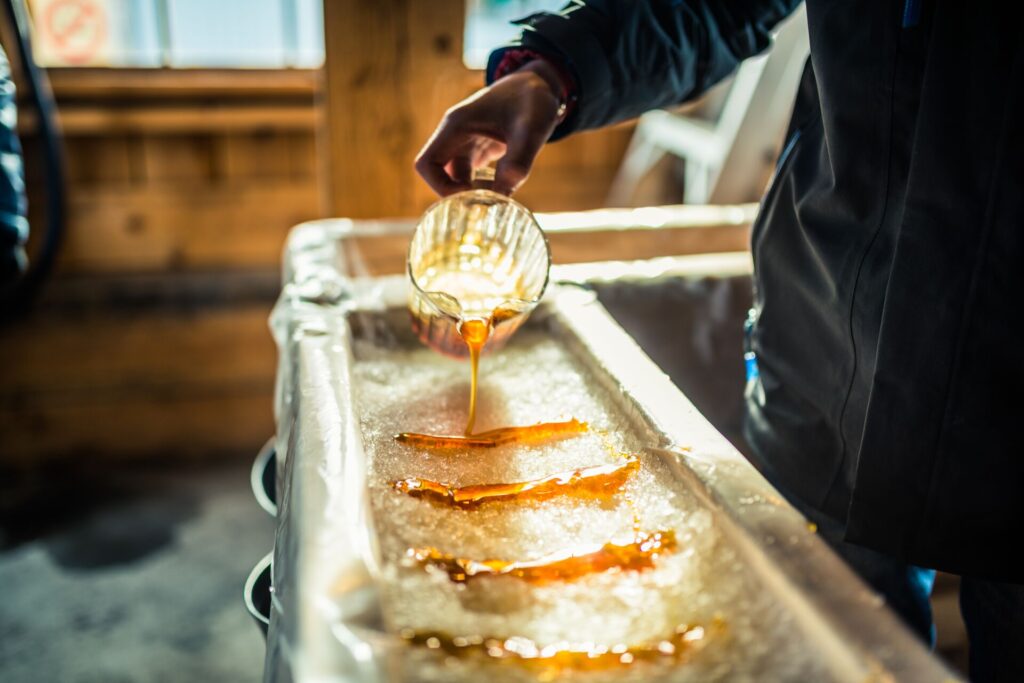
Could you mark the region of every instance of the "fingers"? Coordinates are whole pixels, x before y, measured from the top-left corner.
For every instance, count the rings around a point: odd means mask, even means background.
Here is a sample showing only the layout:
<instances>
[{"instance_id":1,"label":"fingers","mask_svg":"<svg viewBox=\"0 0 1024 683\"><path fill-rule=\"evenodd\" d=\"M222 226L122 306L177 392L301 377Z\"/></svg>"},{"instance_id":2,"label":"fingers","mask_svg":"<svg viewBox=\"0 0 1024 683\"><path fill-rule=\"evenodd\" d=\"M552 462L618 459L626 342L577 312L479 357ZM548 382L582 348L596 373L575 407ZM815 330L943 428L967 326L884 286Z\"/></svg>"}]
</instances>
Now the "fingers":
<instances>
[{"instance_id":1,"label":"fingers","mask_svg":"<svg viewBox=\"0 0 1024 683\"><path fill-rule=\"evenodd\" d=\"M415 163L415 168L419 174L438 195L445 196L468 189L470 185L468 181L455 180L446 170L447 160L438 157L430 154L425 150L418 157Z\"/></svg>"},{"instance_id":2,"label":"fingers","mask_svg":"<svg viewBox=\"0 0 1024 683\"><path fill-rule=\"evenodd\" d=\"M498 158L494 187L496 191L511 195L527 177L537 155L557 124L559 103L549 84L535 73L525 72L510 75L471 96L448 111L436 130L416 159L415 168L434 191L443 196L471 188L472 169Z\"/></svg>"},{"instance_id":3,"label":"fingers","mask_svg":"<svg viewBox=\"0 0 1024 683\"><path fill-rule=\"evenodd\" d=\"M467 184L471 184L473 164L471 159L467 156L459 156L452 159L447 165L446 170L449 177L456 183L460 185Z\"/></svg>"},{"instance_id":4,"label":"fingers","mask_svg":"<svg viewBox=\"0 0 1024 683\"><path fill-rule=\"evenodd\" d=\"M443 196L470 188L470 176L469 159L462 151L470 141L467 136L455 127L449 117L446 117L416 158L415 165L416 170L436 193Z\"/></svg>"},{"instance_id":5,"label":"fingers","mask_svg":"<svg viewBox=\"0 0 1024 683\"><path fill-rule=\"evenodd\" d=\"M532 122L515 127L506 142L507 150L505 154L496 164L494 191L510 195L527 179L536 157L553 130L554 125L537 124Z\"/></svg>"}]
</instances>

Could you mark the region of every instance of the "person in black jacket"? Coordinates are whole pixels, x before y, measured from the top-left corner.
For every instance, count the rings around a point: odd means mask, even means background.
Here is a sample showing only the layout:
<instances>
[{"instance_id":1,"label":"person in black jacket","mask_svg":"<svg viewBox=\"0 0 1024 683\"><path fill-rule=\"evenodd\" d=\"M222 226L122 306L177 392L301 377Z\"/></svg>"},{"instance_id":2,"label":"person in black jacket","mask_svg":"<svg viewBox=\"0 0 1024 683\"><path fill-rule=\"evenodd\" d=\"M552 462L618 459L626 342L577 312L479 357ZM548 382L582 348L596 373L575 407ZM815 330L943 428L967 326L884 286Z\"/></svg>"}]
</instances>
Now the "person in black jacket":
<instances>
[{"instance_id":1,"label":"person in black jacket","mask_svg":"<svg viewBox=\"0 0 1024 683\"><path fill-rule=\"evenodd\" d=\"M747 456L791 501L817 522L825 538L927 640L933 639L929 596L934 568L961 574L961 605L971 640L971 675L977 681L1024 681L1024 570L1015 557L1024 518L1024 458L1018 445L1024 378L1020 303L1024 282L1024 51L1019 3L893 0L859 3L806 1L811 48L779 165L752 230L755 295L748 343L757 360L746 387ZM699 95L770 44L772 28L799 4L789 0L590 0L525 18L520 39L490 55L487 87L449 110L415 162L418 172L441 195L468 188L472 169L496 160L496 188L509 194L524 181L544 142L632 118L649 109L679 104Z\"/></svg>"},{"instance_id":2,"label":"person in black jacket","mask_svg":"<svg viewBox=\"0 0 1024 683\"><path fill-rule=\"evenodd\" d=\"M16 131L17 112L15 98L15 90L6 55L0 47L0 293L12 285L26 269L27 259L24 248L28 235L21 150Z\"/></svg>"}]
</instances>

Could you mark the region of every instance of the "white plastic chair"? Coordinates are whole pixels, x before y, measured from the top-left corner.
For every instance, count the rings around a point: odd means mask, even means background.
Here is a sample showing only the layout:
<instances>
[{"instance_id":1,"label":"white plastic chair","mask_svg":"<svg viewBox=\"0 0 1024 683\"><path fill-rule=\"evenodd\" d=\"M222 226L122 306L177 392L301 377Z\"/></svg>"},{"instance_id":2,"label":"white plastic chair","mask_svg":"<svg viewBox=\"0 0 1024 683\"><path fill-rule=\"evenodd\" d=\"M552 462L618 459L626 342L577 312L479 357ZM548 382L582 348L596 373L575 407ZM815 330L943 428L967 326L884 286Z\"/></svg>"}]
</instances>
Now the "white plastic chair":
<instances>
[{"instance_id":1,"label":"white plastic chair","mask_svg":"<svg viewBox=\"0 0 1024 683\"><path fill-rule=\"evenodd\" d=\"M768 53L745 61L735 74L720 113L715 122L662 110L654 110L641 116L610 190L608 200L610 206L628 206L640 180L669 152L685 160L684 204L739 203L758 200L762 192L764 180L769 174L791 111L793 99L809 50L805 12L802 6L777 29L773 46Z\"/></svg>"}]
</instances>

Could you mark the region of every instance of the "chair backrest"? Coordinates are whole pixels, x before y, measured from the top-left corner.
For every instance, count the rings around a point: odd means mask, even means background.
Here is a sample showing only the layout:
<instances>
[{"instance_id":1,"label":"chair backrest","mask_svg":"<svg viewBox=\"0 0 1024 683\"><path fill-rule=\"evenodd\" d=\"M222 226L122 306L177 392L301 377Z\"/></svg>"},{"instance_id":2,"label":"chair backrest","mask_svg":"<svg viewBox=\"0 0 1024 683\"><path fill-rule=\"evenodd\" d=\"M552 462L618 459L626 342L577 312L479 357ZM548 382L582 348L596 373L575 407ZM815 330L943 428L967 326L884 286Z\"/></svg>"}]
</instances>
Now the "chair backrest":
<instances>
[{"instance_id":1,"label":"chair backrest","mask_svg":"<svg viewBox=\"0 0 1024 683\"><path fill-rule=\"evenodd\" d=\"M759 198L772 168L792 109L793 100L809 50L805 11L803 5L778 28L773 48L768 54L746 61L738 71L714 129L724 154L721 163L711 170L708 203L739 203Z\"/></svg>"},{"instance_id":2,"label":"chair backrest","mask_svg":"<svg viewBox=\"0 0 1024 683\"><path fill-rule=\"evenodd\" d=\"M743 203L757 200L770 173L782 139L804 63L809 52L805 10L802 5L776 31L773 47L766 54L744 61L728 84L717 114L712 114L713 120L662 110L649 111L642 116L609 192L608 200L611 205L627 205L641 179L664 154L672 154L686 160L686 180L684 198L685 203Z\"/></svg>"},{"instance_id":3,"label":"chair backrest","mask_svg":"<svg viewBox=\"0 0 1024 683\"><path fill-rule=\"evenodd\" d=\"M764 89L768 83L763 77L771 53L757 56L743 62L734 75L727 94L713 128L714 133L726 150L736 138L744 121L748 119L751 105L759 86Z\"/></svg>"}]
</instances>

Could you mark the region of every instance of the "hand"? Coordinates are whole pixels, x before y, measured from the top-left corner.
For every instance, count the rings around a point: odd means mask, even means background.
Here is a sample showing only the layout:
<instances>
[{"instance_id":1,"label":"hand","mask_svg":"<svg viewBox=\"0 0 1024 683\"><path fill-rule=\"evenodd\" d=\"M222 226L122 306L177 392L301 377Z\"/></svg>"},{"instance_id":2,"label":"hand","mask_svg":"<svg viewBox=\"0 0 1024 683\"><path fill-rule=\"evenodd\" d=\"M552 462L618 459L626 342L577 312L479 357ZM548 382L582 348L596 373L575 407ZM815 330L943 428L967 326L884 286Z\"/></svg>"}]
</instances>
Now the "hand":
<instances>
[{"instance_id":1,"label":"hand","mask_svg":"<svg viewBox=\"0 0 1024 683\"><path fill-rule=\"evenodd\" d=\"M563 108L559 99L560 85L554 68L542 60L534 60L515 72L503 77L448 110L435 131L417 157L415 164L416 170L439 195L444 196L470 188L473 169L485 166L497 159L493 190L510 195L525 181L540 150L556 126Z\"/></svg>"}]
</instances>

